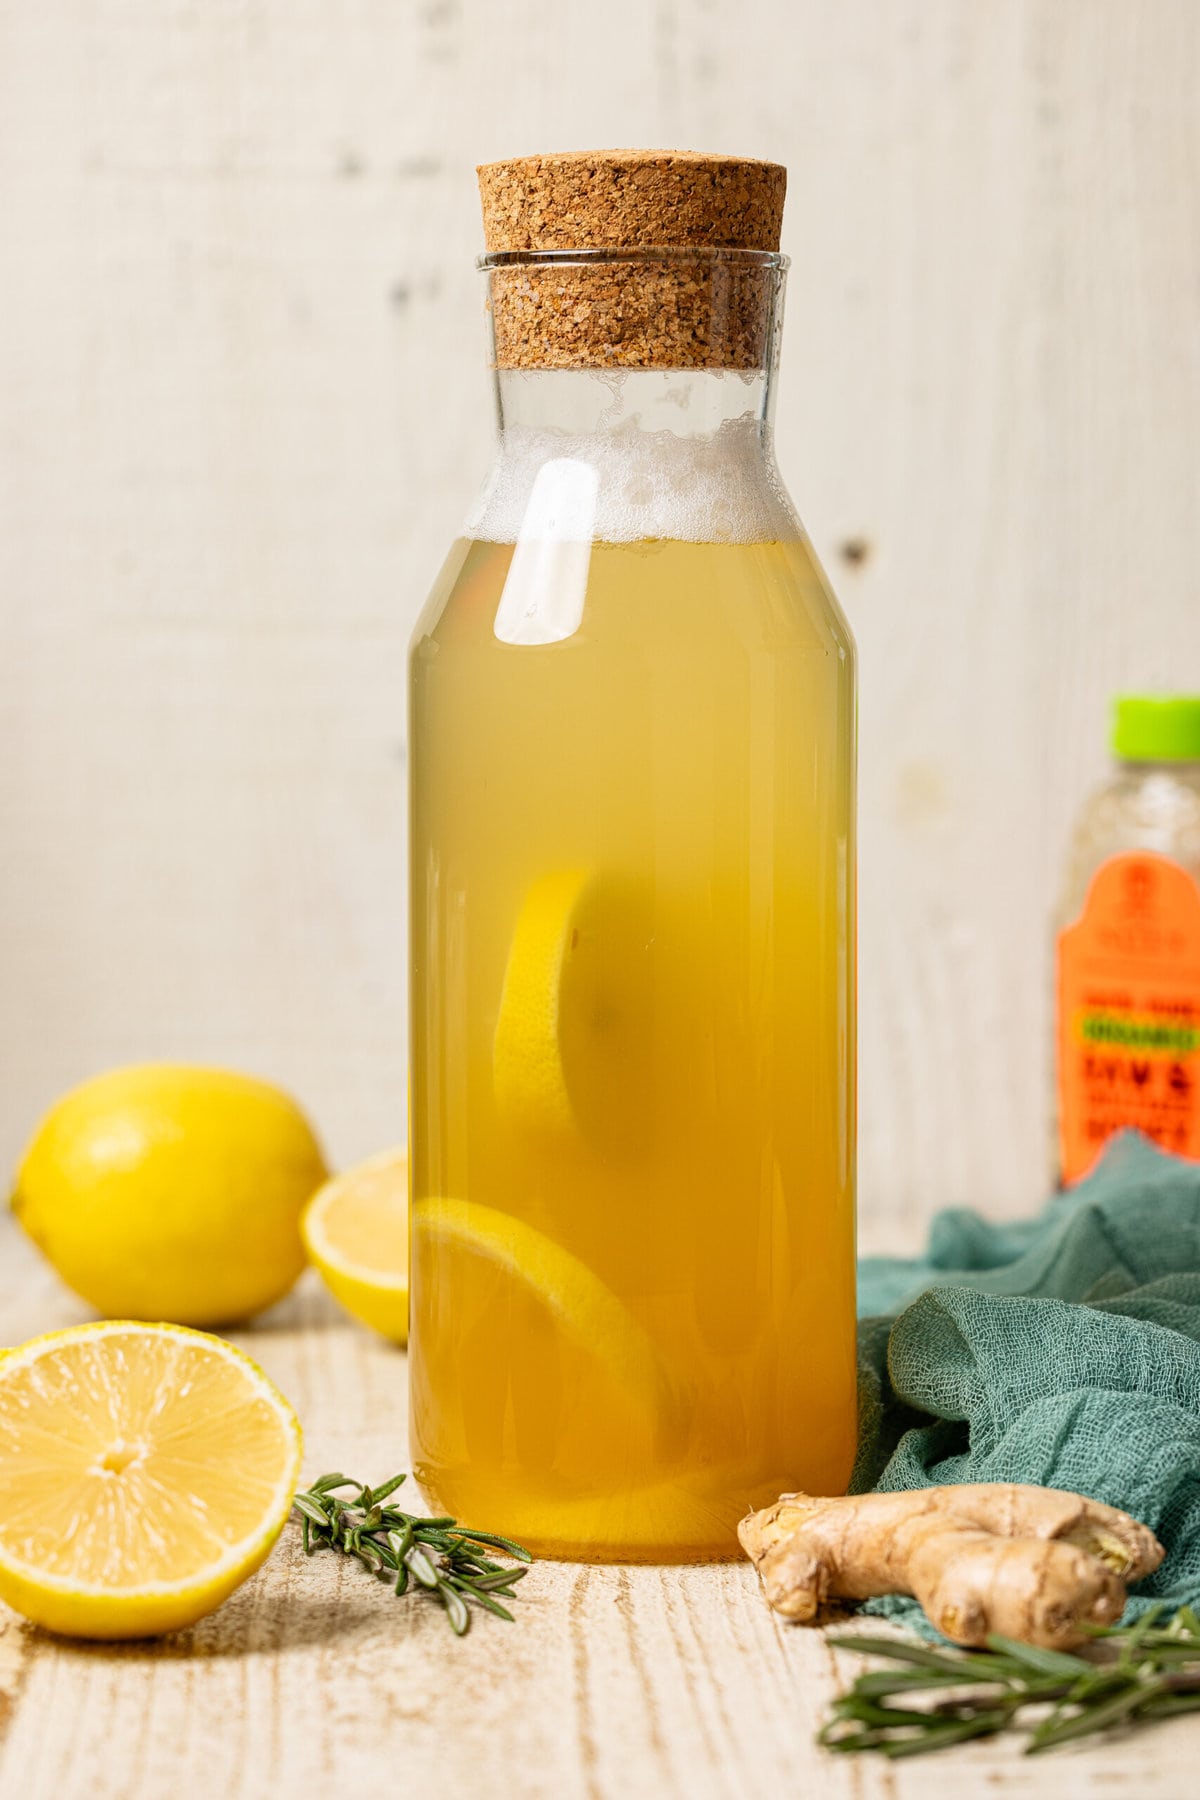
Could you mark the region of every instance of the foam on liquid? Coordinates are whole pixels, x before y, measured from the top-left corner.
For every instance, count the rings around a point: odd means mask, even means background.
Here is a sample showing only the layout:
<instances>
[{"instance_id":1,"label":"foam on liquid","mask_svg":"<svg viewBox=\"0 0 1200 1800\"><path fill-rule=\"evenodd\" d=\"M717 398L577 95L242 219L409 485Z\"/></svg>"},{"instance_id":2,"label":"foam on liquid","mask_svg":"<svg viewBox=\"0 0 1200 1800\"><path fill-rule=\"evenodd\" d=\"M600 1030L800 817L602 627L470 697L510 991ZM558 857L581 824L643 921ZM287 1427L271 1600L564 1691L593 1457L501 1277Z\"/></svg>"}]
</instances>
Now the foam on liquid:
<instances>
[{"instance_id":1,"label":"foam on liquid","mask_svg":"<svg viewBox=\"0 0 1200 1800\"><path fill-rule=\"evenodd\" d=\"M734 544L795 539L801 532L770 455L764 456L761 421L755 411L724 420L711 433L684 436L668 428L646 429L645 412L579 434L511 423L505 432L503 449L466 524L464 536L507 544L544 538L547 532L568 540L619 543L657 539Z\"/></svg>"}]
</instances>

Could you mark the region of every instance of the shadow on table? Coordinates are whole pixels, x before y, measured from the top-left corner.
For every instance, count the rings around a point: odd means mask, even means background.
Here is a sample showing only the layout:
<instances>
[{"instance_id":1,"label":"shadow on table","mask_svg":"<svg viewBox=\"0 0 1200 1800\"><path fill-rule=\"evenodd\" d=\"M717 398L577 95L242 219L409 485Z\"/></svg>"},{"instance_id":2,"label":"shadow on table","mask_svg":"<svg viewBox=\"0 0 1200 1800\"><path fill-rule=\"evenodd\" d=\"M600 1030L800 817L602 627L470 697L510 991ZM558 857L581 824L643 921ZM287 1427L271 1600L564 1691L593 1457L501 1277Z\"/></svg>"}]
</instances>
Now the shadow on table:
<instances>
[{"instance_id":1,"label":"shadow on table","mask_svg":"<svg viewBox=\"0 0 1200 1800\"><path fill-rule=\"evenodd\" d=\"M290 1597L283 1603L246 1607L237 1594L217 1612L191 1629L156 1638L106 1642L61 1637L29 1624L23 1626L31 1646L44 1652L52 1648L59 1657L74 1660L153 1664L277 1655L318 1645L343 1646L351 1639L373 1633L382 1625L382 1609L369 1586L361 1598L342 1593L333 1600L316 1596ZM388 1590L377 1598L392 1600L391 1622L395 1626L395 1600Z\"/></svg>"},{"instance_id":2,"label":"shadow on table","mask_svg":"<svg viewBox=\"0 0 1200 1800\"><path fill-rule=\"evenodd\" d=\"M249 1339L266 1334L319 1331L337 1328L361 1329L337 1303L310 1268L302 1274L297 1284L282 1301L252 1319L228 1326L228 1336L244 1336Z\"/></svg>"}]
</instances>

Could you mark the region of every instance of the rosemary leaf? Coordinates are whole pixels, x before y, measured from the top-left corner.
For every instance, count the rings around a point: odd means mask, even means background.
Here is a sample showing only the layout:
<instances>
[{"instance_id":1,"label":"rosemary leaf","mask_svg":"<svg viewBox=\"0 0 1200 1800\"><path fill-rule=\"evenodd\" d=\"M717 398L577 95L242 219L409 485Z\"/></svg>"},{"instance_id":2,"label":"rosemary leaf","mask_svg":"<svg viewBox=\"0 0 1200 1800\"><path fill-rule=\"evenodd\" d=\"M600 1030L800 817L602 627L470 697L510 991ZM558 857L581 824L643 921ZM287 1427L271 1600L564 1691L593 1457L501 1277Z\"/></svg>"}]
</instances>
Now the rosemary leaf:
<instances>
[{"instance_id":1,"label":"rosemary leaf","mask_svg":"<svg viewBox=\"0 0 1200 1800\"><path fill-rule=\"evenodd\" d=\"M322 1477L313 1484L309 1492L315 1495L322 1494L341 1487L350 1486L357 1488L361 1485L340 1473L331 1473Z\"/></svg>"},{"instance_id":2,"label":"rosemary leaf","mask_svg":"<svg viewBox=\"0 0 1200 1800\"><path fill-rule=\"evenodd\" d=\"M962 1671L939 1673L932 1671L902 1670L880 1671L861 1676L855 1684L855 1692L868 1698L879 1699L894 1693L902 1693L909 1690L933 1692L940 1688L962 1688L965 1678ZM1011 1697L1018 1704L1026 1698L1022 1692ZM994 1688L995 1682L987 1684Z\"/></svg>"},{"instance_id":3,"label":"rosemary leaf","mask_svg":"<svg viewBox=\"0 0 1200 1800\"><path fill-rule=\"evenodd\" d=\"M1123 1667L1129 1667L1137 1658L1137 1653L1141 1647L1154 1632L1157 1622L1163 1611L1162 1603L1153 1603L1121 1639L1119 1660Z\"/></svg>"},{"instance_id":4,"label":"rosemary leaf","mask_svg":"<svg viewBox=\"0 0 1200 1800\"><path fill-rule=\"evenodd\" d=\"M323 1529L329 1526L329 1515L307 1493L300 1493L295 1498L294 1505L306 1520Z\"/></svg>"},{"instance_id":5,"label":"rosemary leaf","mask_svg":"<svg viewBox=\"0 0 1200 1800\"><path fill-rule=\"evenodd\" d=\"M490 1593L482 1592L473 1587L456 1583L463 1593L469 1593L472 1599L479 1605L496 1616L509 1622L514 1622L514 1615Z\"/></svg>"},{"instance_id":6,"label":"rosemary leaf","mask_svg":"<svg viewBox=\"0 0 1200 1800\"><path fill-rule=\"evenodd\" d=\"M487 1544L506 1552L522 1563L531 1564L534 1560L531 1553L520 1545L504 1537L468 1529L461 1529L460 1535L475 1542ZM453 1519L447 1522L453 1524Z\"/></svg>"},{"instance_id":7,"label":"rosemary leaf","mask_svg":"<svg viewBox=\"0 0 1200 1800\"><path fill-rule=\"evenodd\" d=\"M1008 1722L1008 1714L981 1712L971 1717L945 1725L938 1725L925 1731L921 1738L887 1743L885 1752L890 1759L945 1748L969 1739L999 1732Z\"/></svg>"},{"instance_id":8,"label":"rosemary leaf","mask_svg":"<svg viewBox=\"0 0 1200 1800\"><path fill-rule=\"evenodd\" d=\"M990 1634L987 1641L989 1649L1002 1656L1010 1658L1027 1668L1041 1674L1066 1677L1089 1673L1093 1666L1080 1657L1067 1653L1025 1643L996 1634Z\"/></svg>"},{"instance_id":9,"label":"rosemary leaf","mask_svg":"<svg viewBox=\"0 0 1200 1800\"><path fill-rule=\"evenodd\" d=\"M1142 1710L1144 1717L1161 1717L1200 1709L1200 1691L1187 1694L1175 1694L1169 1693L1161 1697L1152 1698L1146 1702Z\"/></svg>"},{"instance_id":10,"label":"rosemary leaf","mask_svg":"<svg viewBox=\"0 0 1200 1800\"><path fill-rule=\"evenodd\" d=\"M395 1476L380 1486L372 1490L373 1502L378 1503L386 1499L401 1486L407 1478L403 1472Z\"/></svg>"},{"instance_id":11,"label":"rosemary leaf","mask_svg":"<svg viewBox=\"0 0 1200 1800\"><path fill-rule=\"evenodd\" d=\"M912 1640L903 1640L857 1634L830 1635L827 1641L835 1647L859 1653L879 1656L927 1668L960 1673L962 1668L961 1654L956 1652L941 1652Z\"/></svg>"},{"instance_id":12,"label":"rosemary leaf","mask_svg":"<svg viewBox=\"0 0 1200 1800\"><path fill-rule=\"evenodd\" d=\"M1118 1723L1137 1710L1149 1699L1157 1696L1164 1691L1159 1683L1145 1684L1138 1683L1091 1707L1083 1707L1071 1717L1063 1719L1056 1715L1034 1729L1026 1746L1026 1753L1037 1753Z\"/></svg>"},{"instance_id":13,"label":"rosemary leaf","mask_svg":"<svg viewBox=\"0 0 1200 1800\"><path fill-rule=\"evenodd\" d=\"M413 1577L425 1587L434 1590L439 1586L439 1579L433 1564L426 1552L420 1544L414 1544L407 1552L404 1559Z\"/></svg>"},{"instance_id":14,"label":"rosemary leaf","mask_svg":"<svg viewBox=\"0 0 1200 1800\"><path fill-rule=\"evenodd\" d=\"M525 1567L509 1570L502 1570L486 1573L477 1577L472 1577L472 1586L477 1590L502 1590L523 1579L528 1571Z\"/></svg>"},{"instance_id":15,"label":"rosemary leaf","mask_svg":"<svg viewBox=\"0 0 1200 1800\"><path fill-rule=\"evenodd\" d=\"M437 1588L446 1610L452 1629L460 1636L465 1634L470 1624L470 1615L467 1606L460 1593L446 1579L438 1579Z\"/></svg>"}]
</instances>

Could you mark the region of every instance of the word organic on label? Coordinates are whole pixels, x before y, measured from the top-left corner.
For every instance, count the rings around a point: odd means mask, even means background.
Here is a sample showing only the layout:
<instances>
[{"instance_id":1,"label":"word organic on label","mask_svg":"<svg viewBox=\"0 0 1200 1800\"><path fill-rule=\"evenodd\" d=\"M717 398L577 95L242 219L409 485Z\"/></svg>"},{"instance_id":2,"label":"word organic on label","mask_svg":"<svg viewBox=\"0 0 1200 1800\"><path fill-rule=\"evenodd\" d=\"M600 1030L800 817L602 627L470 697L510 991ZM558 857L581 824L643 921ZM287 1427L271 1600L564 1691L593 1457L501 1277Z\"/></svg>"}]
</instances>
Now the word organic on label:
<instances>
[{"instance_id":1,"label":"word organic on label","mask_svg":"<svg viewBox=\"0 0 1200 1800\"><path fill-rule=\"evenodd\" d=\"M1057 1044L1060 1153L1063 1182L1069 1184L1086 1174L1114 1131L1134 1126L1172 1153L1200 1160L1200 887L1187 871L1166 857L1142 852L1117 855L1103 864L1093 879L1080 916L1059 935L1057 963Z\"/></svg>"}]
</instances>

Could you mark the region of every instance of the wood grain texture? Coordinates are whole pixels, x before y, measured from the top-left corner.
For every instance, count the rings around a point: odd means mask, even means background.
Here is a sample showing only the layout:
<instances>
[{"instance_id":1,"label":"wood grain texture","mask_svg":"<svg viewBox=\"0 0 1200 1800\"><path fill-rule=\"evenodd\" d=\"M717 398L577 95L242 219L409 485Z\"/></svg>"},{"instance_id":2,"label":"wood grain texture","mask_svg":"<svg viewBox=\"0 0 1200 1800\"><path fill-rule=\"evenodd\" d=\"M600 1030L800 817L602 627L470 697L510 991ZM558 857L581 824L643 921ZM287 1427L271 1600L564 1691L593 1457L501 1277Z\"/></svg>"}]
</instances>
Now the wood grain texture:
<instances>
[{"instance_id":1,"label":"wood grain texture","mask_svg":"<svg viewBox=\"0 0 1200 1800\"><path fill-rule=\"evenodd\" d=\"M768 1612L749 1564L691 1568L536 1566L522 1584L514 1626L479 1615L467 1639L455 1639L435 1607L398 1600L341 1558L303 1555L297 1528L289 1528L264 1568L218 1612L186 1634L122 1646L73 1644L27 1627L0 1604L0 1795L13 1800L289 1800L298 1793L353 1794L356 1800L390 1800L397 1792L446 1800L753 1800L780 1794L800 1800L959 1800L965 1794L1176 1800L1193 1789L1200 1719L1172 1721L1140 1736L1030 1764L1009 1745L981 1745L895 1766L819 1753L812 1740L831 1698L860 1664L829 1649L822 1633L787 1627ZM378 1479L406 1462L405 1357L346 1321L307 1277L294 1296L237 1339L287 1391L304 1421L308 1478L334 1466ZM84 1314L7 1221L0 1222L0 1343L73 1322Z\"/></svg>"},{"instance_id":2,"label":"wood grain texture","mask_svg":"<svg viewBox=\"0 0 1200 1800\"><path fill-rule=\"evenodd\" d=\"M1069 818L1103 764L1104 702L1112 688L1200 680L1200 335L1199 7L1188 0L618 0L604 8L505 0L0 0L0 585L5 679L0 697L0 1161L11 1160L38 1110L70 1081L121 1059L177 1055L241 1064L296 1086L345 1160L398 1136L405 1088L404 655L409 628L485 462L488 422L473 162L507 153L621 142L711 146L781 159L791 168L784 246L794 257L779 428L781 461L862 643L862 1189L869 1218L910 1218L966 1197L1003 1211L1029 1207L1044 1185L1047 925Z\"/></svg>"}]
</instances>

